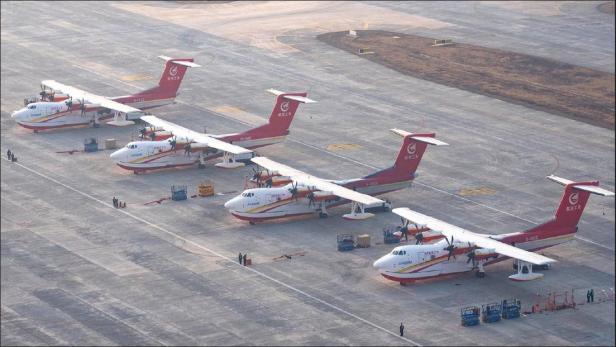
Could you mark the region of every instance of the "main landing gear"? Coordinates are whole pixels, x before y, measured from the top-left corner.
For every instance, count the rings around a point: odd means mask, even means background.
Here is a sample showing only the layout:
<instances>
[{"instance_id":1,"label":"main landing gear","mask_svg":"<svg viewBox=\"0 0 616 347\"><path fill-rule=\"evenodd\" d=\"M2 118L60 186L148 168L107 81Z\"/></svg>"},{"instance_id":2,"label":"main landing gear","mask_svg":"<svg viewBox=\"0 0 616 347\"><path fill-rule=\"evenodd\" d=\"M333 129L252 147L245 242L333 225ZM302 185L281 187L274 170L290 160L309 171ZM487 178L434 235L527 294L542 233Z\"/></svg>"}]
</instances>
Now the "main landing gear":
<instances>
[{"instance_id":1,"label":"main landing gear","mask_svg":"<svg viewBox=\"0 0 616 347\"><path fill-rule=\"evenodd\" d=\"M479 278L484 278L485 276L485 271L482 263L479 263L477 271L475 273L476 277Z\"/></svg>"}]
</instances>

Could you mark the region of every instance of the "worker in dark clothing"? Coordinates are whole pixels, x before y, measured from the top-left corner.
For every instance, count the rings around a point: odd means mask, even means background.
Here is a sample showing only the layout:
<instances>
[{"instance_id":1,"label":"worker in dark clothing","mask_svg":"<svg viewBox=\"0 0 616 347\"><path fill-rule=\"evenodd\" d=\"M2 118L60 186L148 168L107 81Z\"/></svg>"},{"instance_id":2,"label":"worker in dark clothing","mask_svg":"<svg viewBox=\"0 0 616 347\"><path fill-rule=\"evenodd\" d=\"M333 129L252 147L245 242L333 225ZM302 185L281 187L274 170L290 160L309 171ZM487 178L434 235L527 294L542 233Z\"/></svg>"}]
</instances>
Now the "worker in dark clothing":
<instances>
[{"instance_id":1,"label":"worker in dark clothing","mask_svg":"<svg viewBox=\"0 0 616 347\"><path fill-rule=\"evenodd\" d=\"M593 303L594 301L594 289L590 289L590 302Z\"/></svg>"},{"instance_id":2,"label":"worker in dark clothing","mask_svg":"<svg viewBox=\"0 0 616 347\"><path fill-rule=\"evenodd\" d=\"M242 253L240 252L238 256L238 260L240 265L242 264Z\"/></svg>"},{"instance_id":3,"label":"worker in dark clothing","mask_svg":"<svg viewBox=\"0 0 616 347\"><path fill-rule=\"evenodd\" d=\"M10 149L8 150L7 151L7 157L10 161L11 159L11 153Z\"/></svg>"},{"instance_id":4,"label":"worker in dark clothing","mask_svg":"<svg viewBox=\"0 0 616 347\"><path fill-rule=\"evenodd\" d=\"M400 334L400 336L404 336L404 326L402 322L401 323L399 328Z\"/></svg>"},{"instance_id":5,"label":"worker in dark clothing","mask_svg":"<svg viewBox=\"0 0 616 347\"><path fill-rule=\"evenodd\" d=\"M243 265L246 266L246 264L247 254L244 254L243 257Z\"/></svg>"},{"instance_id":6,"label":"worker in dark clothing","mask_svg":"<svg viewBox=\"0 0 616 347\"><path fill-rule=\"evenodd\" d=\"M118 200L114 195L113 200L112 198L114 208L117 208L118 206Z\"/></svg>"},{"instance_id":7,"label":"worker in dark clothing","mask_svg":"<svg viewBox=\"0 0 616 347\"><path fill-rule=\"evenodd\" d=\"M587 303L590 303L590 290L587 290L586 299L587 297Z\"/></svg>"},{"instance_id":8,"label":"worker in dark clothing","mask_svg":"<svg viewBox=\"0 0 616 347\"><path fill-rule=\"evenodd\" d=\"M408 227L405 225L400 228L400 230L402 234L401 236L404 236L406 241L408 241Z\"/></svg>"}]
</instances>

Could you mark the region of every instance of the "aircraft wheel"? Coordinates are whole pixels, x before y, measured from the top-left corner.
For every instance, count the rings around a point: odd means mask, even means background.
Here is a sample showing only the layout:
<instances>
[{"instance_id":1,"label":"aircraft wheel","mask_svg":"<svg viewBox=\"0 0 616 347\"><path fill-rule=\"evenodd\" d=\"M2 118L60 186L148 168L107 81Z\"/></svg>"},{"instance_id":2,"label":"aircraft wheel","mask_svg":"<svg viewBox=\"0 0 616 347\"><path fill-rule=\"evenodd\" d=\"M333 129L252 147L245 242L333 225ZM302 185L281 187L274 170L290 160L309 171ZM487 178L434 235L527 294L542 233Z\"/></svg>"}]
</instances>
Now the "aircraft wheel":
<instances>
[{"instance_id":1,"label":"aircraft wheel","mask_svg":"<svg viewBox=\"0 0 616 347\"><path fill-rule=\"evenodd\" d=\"M485 276L485 272L483 271L476 271L475 275L476 275L477 278L484 278Z\"/></svg>"},{"instance_id":2,"label":"aircraft wheel","mask_svg":"<svg viewBox=\"0 0 616 347\"><path fill-rule=\"evenodd\" d=\"M404 282L400 282L398 283L402 286L406 286L408 284Z\"/></svg>"},{"instance_id":3,"label":"aircraft wheel","mask_svg":"<svg viewBox=\"0 0 616 347\"><path fill-rule=\"evenodd\" d=\"M251 225L255 225L255 222L253 221L249 221L250 226Z\"/></svg>"},{"instance_id":4,"label":"aircraft wheel","mask_svg":"<svg viewBox=\"0 0 616 347\"><path fill-rule=\"evenodd\" d=\"M139 171L135 170L132 172L136 175L140 174L139 173Z\"/></svg>"},{"instance_id":5,"label":"aircraft wheel","mask_svg":"<svg viewBox=\"0 0 616 347\"><path fill-rule=\"evenodd\" d=\"M326 218L329 216L327 215L329 214L320 212L319 214L319 218Z\"/></svg>"}]
</instances>

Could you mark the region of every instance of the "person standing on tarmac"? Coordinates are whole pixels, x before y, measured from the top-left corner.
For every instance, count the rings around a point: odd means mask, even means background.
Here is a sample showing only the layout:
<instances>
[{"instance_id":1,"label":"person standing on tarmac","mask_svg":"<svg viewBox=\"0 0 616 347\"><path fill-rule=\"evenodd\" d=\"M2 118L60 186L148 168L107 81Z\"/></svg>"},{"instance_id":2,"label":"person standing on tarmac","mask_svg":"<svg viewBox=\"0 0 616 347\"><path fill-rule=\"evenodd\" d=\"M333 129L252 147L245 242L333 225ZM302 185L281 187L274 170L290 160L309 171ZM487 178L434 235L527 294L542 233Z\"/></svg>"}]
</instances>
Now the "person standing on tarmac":
<instances>
[{"instance_id":1,"label":"person standing on tarmac","mask_svg":"<svg viewBox=\"0 0 616 347\"><path fill-rule=\"evenodd\" d=\"M400 336L404 336L404 326L402 322L401 323L399 328L400 332Z\"/></svg>"},{"instance_id":2,"label":"person standing on tarmac","mask_svg":"<svg viewBox=\"0 0 616 347\"><path fill-rule=\"evenodd\" d=\"M240 265L242 264L242 253L240 252L238 256L238 260Z\"/></svg>"},{"instance_id":3,"label":"person standing on tarmac","mask_svg":"<svg viewBox=\"0 0 616 347\"><path fill-rule=\"evenodd\" d=\"M243 265L246 266L246 264L247 254L244 254L243 257Z\"/></svg>"}]
</instances>

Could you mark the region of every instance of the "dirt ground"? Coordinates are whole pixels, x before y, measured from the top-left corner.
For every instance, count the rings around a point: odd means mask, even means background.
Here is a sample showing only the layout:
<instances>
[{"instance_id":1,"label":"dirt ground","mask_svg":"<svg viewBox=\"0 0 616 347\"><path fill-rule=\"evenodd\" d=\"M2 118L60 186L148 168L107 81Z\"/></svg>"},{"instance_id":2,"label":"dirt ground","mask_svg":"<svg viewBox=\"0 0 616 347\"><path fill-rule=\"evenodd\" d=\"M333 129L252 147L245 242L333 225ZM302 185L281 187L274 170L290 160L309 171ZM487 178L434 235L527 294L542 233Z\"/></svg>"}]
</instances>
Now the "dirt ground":
<instances>
[{"instance_id":1,"label":"dirt ground","mask_svg":"<svg viewBox=\"0 0 616 347\"><path fill-rule=\"evenodd\" d=\"M605 13L611 14L615 14L615 3L614 1L610 1L610 2L603 3L598 6L598 10Z\"/></svg>"},{"instance_id":2,"label":"dirt ground","mask_svg":"<svg viewBox=\"0 0 616 347\"><path fill-rule=\"evenodd\" d=\"M412 35L376 30L358 30L356 38L349 36L348 31L324 33L318 36L319 40L411 76L520 104L607 128L614 129L615 76L612 74L543 58L466 44L455 43L447 46L432 46L435 39ZM369 54L359 54L359 48L373 52Z\"/></svg>"}]
</instances>

